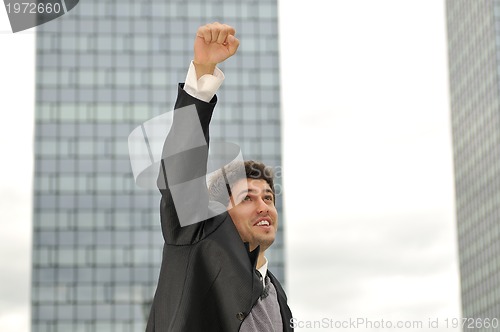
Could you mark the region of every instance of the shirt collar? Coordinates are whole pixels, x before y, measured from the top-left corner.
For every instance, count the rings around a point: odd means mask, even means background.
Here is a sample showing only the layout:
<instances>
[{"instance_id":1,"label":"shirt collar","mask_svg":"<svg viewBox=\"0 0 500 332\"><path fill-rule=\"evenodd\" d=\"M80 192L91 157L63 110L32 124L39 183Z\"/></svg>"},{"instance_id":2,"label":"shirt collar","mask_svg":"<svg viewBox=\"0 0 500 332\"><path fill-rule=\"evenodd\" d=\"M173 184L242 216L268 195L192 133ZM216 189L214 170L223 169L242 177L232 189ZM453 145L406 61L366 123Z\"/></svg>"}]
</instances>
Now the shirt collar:
<instances>
[{"instance_id":1,"label":"shirt collar","mask_svg":"<svg viewBox=\"0 0 500 332\"><path fill-rule=\"evenodd\" d=\"M265 263L258 269L257 269L260 273L263 279L263 283L267 274L268 265L268 261L266 257L264 257L265 261ZM265 282L264 285L265 287Z\"/></svg>"}]
</instances>

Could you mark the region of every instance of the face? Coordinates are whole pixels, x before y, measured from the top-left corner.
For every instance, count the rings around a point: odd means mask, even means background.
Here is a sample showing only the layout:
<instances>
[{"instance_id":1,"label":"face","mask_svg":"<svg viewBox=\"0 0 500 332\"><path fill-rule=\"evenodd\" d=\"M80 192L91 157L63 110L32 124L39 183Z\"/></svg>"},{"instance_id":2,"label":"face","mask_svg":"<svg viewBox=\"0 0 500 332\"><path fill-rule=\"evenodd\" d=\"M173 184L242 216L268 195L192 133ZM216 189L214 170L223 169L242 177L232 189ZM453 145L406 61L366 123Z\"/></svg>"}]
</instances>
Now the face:
<instances>
[{"instance_id":1,"label":"face","mask_svg":"<svg viewBox=\"0 0 500 332\"><path fill-rule=\"evenodd\" d=\"M257 246L261 245L261 252L269 248L275 239L278 226L278 217L274 202L274 196L272 190L265 180L261 179L242 179L235 184L232 189L232 197L235 202L239 202L236 206L228 209L228 211L237 229L240 236L244 242L248 242L250 246L250 250L254 250Z\"/></svg>"}]
</instances>

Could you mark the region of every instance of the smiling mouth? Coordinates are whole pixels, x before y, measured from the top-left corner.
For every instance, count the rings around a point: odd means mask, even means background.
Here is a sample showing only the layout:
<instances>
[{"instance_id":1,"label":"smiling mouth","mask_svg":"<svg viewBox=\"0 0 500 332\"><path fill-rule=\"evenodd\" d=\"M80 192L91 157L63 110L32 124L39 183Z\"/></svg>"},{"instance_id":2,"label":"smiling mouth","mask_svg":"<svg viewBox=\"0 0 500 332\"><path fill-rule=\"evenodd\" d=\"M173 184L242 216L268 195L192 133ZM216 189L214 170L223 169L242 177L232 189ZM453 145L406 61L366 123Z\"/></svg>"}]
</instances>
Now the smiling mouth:
<instances>
[{"instance_id":1,"label":"smiling mouth","mask_svg":"<svg viewBox=\"0 0 500 332\"><path fill-rule=\"evenodd\" d=\"M270 226L270 225L269 221L265 220L263 220L254 225L255 226Z\"/></svg>"}]
</instances>

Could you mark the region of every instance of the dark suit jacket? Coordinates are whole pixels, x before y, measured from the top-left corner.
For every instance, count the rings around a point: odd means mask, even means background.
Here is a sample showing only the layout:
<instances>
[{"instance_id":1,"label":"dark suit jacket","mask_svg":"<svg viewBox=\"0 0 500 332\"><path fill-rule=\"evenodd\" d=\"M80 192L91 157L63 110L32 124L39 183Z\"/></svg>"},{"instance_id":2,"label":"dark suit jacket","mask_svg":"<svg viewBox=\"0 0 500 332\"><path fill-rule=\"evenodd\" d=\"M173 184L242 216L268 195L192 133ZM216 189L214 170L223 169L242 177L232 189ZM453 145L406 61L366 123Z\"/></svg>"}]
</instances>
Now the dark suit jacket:
<instances>
[{"instance_id":1,"label":"dark suit jacket","mask_svg":"<svg viewBox=\"0 0 500 332\"><path fill-rule=\"evenodd\" d=\"M162 195L160 208L162 231L165 240L162 264L157 288L146 330L150 332L236 332L262 293L263 287L256 265L259 248L249 253L248 244L243 243L227 211L201 222L181 227L169 186L206 175L209 137L209 125L217 99L216 96L208 103L199 100L186 93L180 84L174 114L174 122L165 142L158 184ZM190 137L189 133L184 133L186 126L178 126L180 108L195 104L207 146L204 148L190 149L179 146L185 144L186 137ZM291 312L287 304L287 298L281 286L272 273L268 271L269 276L277 291L284 331L294 331L290 326ZM198 194L197 201L206 201L208 206L208 193L205 185ZM183 151L171 156L166 152L170 150ZM191 162L197 159L201 162Z\"/></svg>"}]
</instances>

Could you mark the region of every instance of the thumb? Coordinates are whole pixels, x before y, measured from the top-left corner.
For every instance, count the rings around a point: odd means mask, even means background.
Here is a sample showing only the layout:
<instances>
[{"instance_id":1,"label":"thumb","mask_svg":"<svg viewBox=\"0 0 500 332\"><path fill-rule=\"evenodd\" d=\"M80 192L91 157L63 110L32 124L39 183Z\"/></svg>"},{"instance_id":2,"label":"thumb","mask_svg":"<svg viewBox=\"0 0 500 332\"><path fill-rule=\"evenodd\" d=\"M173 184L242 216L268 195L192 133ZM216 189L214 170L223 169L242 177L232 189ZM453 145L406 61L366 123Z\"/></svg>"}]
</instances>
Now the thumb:
<instances>
[{"instance_id":1,"label":"thumb","mask_svg":"<svg viewBox=\"0 0 500 332\"><path fill-rule=\"evenodd\" d=\"M231 55L235 54L239 46L239 40L235 37L233 35L229 35L227 38L228 45L228 49Z\"/></svg>"}]
</instances>

